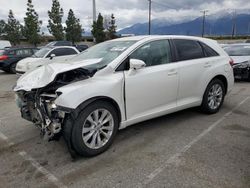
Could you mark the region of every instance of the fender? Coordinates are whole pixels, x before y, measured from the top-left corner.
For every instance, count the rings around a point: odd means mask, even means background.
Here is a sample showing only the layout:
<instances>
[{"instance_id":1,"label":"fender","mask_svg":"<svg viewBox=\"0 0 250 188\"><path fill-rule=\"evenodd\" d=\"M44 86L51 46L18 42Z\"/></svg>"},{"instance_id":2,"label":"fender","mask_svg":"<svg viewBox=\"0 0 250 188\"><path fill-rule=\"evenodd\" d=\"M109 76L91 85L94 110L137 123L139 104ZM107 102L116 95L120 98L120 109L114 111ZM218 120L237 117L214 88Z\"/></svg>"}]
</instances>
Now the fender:
<instances>
[{"instance_id":1,"label":"fender","mask_svg":"<svg viewBox=\"0 0 250 188\"><path fill-rule=\"evenodd\" d=\"M80 105L87 101L100 98L99 97L112 99L118 106L120 111L121 117L121 121L125 121L125 110L124 99L123 94L124 96L124 76L123 72L118 72L113 74L102 76L95 76L86 80L81 81L61 87L55 92L61 93L55 101L55 104L63 108L72 109L76 109L80 107Z\"/></svg>"}]
</instances>

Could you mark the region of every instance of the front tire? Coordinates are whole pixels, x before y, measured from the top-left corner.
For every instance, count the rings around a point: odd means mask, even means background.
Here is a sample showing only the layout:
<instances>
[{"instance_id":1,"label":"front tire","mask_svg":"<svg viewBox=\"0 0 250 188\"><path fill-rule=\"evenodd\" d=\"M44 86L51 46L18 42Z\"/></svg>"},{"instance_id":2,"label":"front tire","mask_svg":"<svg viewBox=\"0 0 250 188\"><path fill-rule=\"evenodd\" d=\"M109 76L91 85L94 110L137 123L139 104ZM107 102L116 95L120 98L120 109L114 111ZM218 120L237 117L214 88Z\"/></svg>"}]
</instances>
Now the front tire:
<instances>
[{"instance_id":1,"label":"front tire","mask_svg":"<svg viewBox=\"0 0 250 188\"><path fill-rule=\"evenodd\" d=\"M71 139L74 150L80 155L88 157L95 156L105 151L109 148L112 143L117 132L119 123L117 114L116 110L110 103L103 101L99 101L92 103L85 108L81 111L79 113L76 119L73 120L74 123L72 131L72 135Z\"/></svg>"},{"instance_id":2,"label":"front tire","mask_svg":"<svg viewBox=\"0 0 250 188\"><path fill-rule=\"evenodd\" d=\"M222 81L218 79L213 79L208 85L204 94L202 103L201 108L202 111L209 114L213 114L218 112L222 105L224 101L225 93L225 87Z\"/></svg>"}]
</instances>

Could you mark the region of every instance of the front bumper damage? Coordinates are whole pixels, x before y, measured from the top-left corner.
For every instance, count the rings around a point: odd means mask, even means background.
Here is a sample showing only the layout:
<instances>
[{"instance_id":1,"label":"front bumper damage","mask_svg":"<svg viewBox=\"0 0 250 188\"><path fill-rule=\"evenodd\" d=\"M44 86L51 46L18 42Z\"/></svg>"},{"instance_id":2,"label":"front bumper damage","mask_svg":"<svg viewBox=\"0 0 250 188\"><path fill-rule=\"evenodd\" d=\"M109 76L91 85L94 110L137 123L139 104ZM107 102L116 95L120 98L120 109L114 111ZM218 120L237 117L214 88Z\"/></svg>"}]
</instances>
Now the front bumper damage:
<instances>
[{"instance_id":1,"label":"front bumper damage","mask_svg":"<svg viewBox=\"0 0 250 188\"><path fill-rule=\"evenodd\" d=\"M16 93L16 101L17 105L20 109L21 114L22 118L23 118L33 123L38 127L39 127L41 131L41 135L45 138L49 140L53 140L59 137L62 130L63 124L65 117L66 113L70 112L68 111L70 110L64 111L63 112L63 108L58 107L54 102L58 95L54 94L50 94L44 93L40 94L39 95L37 91L26 92L24 91L20 91Z\"/></svg>"},{"instance_id":2,"label":"front bumper damage","mask_svg":"<svg viewBox=\"0 0 250 188\"><path fill-rule=\"evenodd\" d=\"M235 79L240 80L249 80L250 82L250 66L248 67L243 67L245 68L237 67L236 67L232 70L234 70L234 75Z\"/></svg>"}]
</instances>

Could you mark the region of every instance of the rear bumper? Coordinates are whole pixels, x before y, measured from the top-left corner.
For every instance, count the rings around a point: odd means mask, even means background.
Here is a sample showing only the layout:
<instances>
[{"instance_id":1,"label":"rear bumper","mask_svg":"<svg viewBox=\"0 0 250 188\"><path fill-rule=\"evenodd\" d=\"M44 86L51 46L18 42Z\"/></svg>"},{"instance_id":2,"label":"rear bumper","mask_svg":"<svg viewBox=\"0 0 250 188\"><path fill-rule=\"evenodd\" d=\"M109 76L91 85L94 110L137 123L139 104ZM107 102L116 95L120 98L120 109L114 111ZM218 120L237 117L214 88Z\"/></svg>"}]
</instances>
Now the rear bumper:
<instances>
[{"instance_id":1,"label":"rear bumper","mask_svg":"<svg viewBox=\"0 0 250 188\"><path fill-rule=\"evenodd\" d=\"M10 64L2 61L0 61L0 70L4 70L8 69Z\"/></svg>"}]
</instances>

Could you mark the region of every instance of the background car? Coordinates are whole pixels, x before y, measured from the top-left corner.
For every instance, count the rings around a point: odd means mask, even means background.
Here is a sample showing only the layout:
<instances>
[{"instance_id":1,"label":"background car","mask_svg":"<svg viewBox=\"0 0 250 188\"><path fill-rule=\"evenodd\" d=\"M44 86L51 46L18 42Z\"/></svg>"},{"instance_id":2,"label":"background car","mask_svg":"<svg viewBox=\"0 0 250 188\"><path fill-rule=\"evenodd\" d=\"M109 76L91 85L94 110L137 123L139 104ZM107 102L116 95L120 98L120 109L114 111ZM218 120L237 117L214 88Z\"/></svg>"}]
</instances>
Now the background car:
<instances>
[{"instance_id":1,"label":"background car","mask_svg":"<svg viewBox=\"0 0 250 188\"><path fill-rule=\"evenodd\" d=\"M235 79L241 80L245 80L250 81L250 44L244 43L240 44L237 44L229 45L226 47L224 49L233 60L234 62L233 67L234 71L234 75Z\"/></svg>"},{"instance_id":2,"label":"background car","mask_svg":"<svg viewBox=\"0 0 250 188\"><path fill-rule=\"evenodd\" d=\"M48 47L63 46L72 46L72 42L68 41L54 41L49 43L45 46Z\"/></svg>"},{"instance_id":3,"label":"background car","mask_svg":"<svg viewBox=\"0 0 250 188\"><path fill-rule=\"evenodd\" d=\"M9 41L5 40L0 40L0 49L10 48L11 47L11 43Z\"/></svg>"},{"instance_id":4,"label":"background car","mask_svg":"<svg viewBox=\"0 0 250 188\"><path fill-rule=\"evenodd\" d=\"M38 49L36 48L7 48L9 49L1 50L0 53L0 69L6 72L15 73L16 73L16 66L17 62L25 58L32 56Z\"/></svg>"},{"instance_id":5,"label":"background car","mask_svg":"<svg viewBox=\"0 0 250 188\"><path fill-rule=\"evenodd\" d=\"M26 58L18 62L17 66L16 67L16 72L20 74L22 74L31 69L33 69L44 64L49 63L49 61L53 59L54 61L54 58L58 60L58 57L61 61L62 60L70 56L75 55L80 53L75 47L65 46L60 46L58 47L46 47L42 48L35 53L32 57Z\"/></svg>"}]
</instances>

